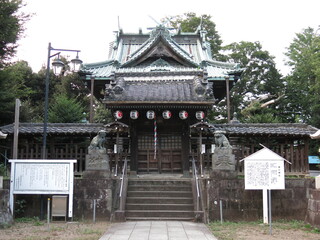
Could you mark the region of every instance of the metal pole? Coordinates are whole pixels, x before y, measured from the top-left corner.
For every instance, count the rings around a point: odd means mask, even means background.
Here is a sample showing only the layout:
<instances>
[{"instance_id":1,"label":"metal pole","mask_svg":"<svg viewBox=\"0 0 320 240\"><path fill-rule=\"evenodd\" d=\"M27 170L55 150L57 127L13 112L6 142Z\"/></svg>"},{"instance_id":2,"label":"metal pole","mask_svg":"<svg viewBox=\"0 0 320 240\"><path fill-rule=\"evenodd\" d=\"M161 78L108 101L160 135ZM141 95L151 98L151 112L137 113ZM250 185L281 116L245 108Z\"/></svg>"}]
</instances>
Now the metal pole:
<instances>
[{"instance_id":1,"label":"metal pole","mask_svg":"<svg viewBox=\"0 0 320 240\"><path fill-rule=\"evenodd\" d=\"M51 47L51 43L49 43L48 48L47 68L46 72L45 85L45 100L44 113L44 117L43 136L43 142L42 155L42 159L46 159L46 149L47 135L47 131L48 113L48 105L49 89L49 85L50 67L50 63Z\"/></svg>"},{"instance_id":2,"label":"metal pole","mask_svg":"<svg viewBox=\"0 0 320 240\"><path fill-rule=\"evenodd\" d=\"M226 92L227 108L227 118L229 124L230 121L230 100L229 85L229 76L226 76Z\"/></svg>"},{"instance_id":3,"label":"metal pole","mask_svg":"<svg viewBox=\"0 0 320 240\"><path fill-rule=\"evenodd\" d=\"M50 225L50 198L48 198L47 205L47 224L48 230L50 228L49 223Z\"/></svg>"},{"instance_id":4,"label":"metal pole","mask_svg":"<svg viewBox=\"0 0 320 240\"><path fill-rule=\"evenodd\" d=\"M222 205L222 200L220 200L220 215L221 225L223 222L223 212L222 208L223 204Z\"/></svg>"},{"instance_id":5,"label":"metal pole","mask_svg":"<svg viewBox=\"0 0 320 240\"><path fill-rule=\"evenodd\" d=\"M93 202L93 221L95 224L96 220L96 199L94 199Z\"/></svg>"},{"instance_id":6,"label":"metal pole","mask_svg":"<svg viewBox=\"0 0 320 240\"><path fill-rule=\"evenodd\" d=\"M15 114L14 131L13 148L13 159L17 159L18 157L18 143L19 125L19 119L20 109L21 103L19 99L16 99L15 106Z\"/></svg>"}]
</instances>

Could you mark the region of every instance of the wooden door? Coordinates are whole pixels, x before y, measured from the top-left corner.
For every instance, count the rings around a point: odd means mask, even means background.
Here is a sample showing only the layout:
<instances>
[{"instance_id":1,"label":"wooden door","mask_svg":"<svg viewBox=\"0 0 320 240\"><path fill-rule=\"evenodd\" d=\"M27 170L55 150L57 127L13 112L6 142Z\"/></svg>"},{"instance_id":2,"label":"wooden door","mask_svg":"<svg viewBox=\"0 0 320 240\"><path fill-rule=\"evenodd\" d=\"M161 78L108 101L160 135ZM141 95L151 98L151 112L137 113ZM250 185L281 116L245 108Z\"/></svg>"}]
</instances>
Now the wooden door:
<instances>
[{"instance_id":1,"label":"wooden door","mask_svg":"<svg viewBox=\"0 0 320 240\"><path fill-rule=\"evenodd\" d=\"M154 136L149 133L140 133L138 136L138 172L148 172L146 173L155 172L161 173L164 172L169 172L173 173L182 172L182 155L181 146L182 148L181 139L181 135L178 133L171 133L163 134L159 133L157 140L156 151L155 146Z\"/></svg>"}]
</instances>

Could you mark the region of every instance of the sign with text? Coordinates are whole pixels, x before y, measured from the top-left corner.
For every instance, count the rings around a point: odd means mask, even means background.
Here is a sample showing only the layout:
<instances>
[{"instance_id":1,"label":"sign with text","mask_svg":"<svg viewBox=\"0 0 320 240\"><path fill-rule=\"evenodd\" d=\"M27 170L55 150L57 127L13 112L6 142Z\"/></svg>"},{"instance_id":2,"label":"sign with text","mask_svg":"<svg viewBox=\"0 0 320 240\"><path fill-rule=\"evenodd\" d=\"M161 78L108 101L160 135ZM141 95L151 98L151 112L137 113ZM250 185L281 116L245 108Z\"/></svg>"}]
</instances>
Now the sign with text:
<instances>
[{"instance_id":1,"label":"sign with text","mask_svg":"<svg viewBox=\"0 0 320 240\"><path fill-rule=\"evenodd\" d=\"M244 161L245 186L245 189L251 190L272 189L285 189L284 163L285 159L280 156L269 149L265 147L264 148L249 156L243 159Z\"/></svg>"},{"instance_id":2,"label":"sign with text","mask_svg":"<svg viewBox=\"0 0 320 240\"><path fill-rule=\"evenodd\" d=\"M73 182L74 178L73 174L74 168L74 164L78 160L72 160L68 159L64 160L50 160L36 159L20 160L14 159L9 161L11 164L10 195L10 207L12 214L14 209L14 194L46 194L50 195L55 194L63 194L69 196L69 210L68 216L72 218L73 200Z\"/></svg>"},{"instance_id":3,"label":"sign with text","mask_svg":"<svg viewBox=\"0 0 320 240\"><path fill-rule=\"evenodd\" d=\"M245 176L245 189L251 190L262 189L285 189L284 172L284 160L260 160L256 161L252 160L246 160L244 164Z\"/></svg>"},{"instance_id":4,"label":"sign with text","mask_svg":"<svg viewBox=\"0 0 320 240\"><path fill-rule=\"evenodd\" d=\"M19 193L34 192L38 192L53 193L51 192L59 193L68 193L70 184L69 181L70 168L69 163L24 163L18 162L15 164L14 183L14 194Z\"/></svg>"}]
</instances>

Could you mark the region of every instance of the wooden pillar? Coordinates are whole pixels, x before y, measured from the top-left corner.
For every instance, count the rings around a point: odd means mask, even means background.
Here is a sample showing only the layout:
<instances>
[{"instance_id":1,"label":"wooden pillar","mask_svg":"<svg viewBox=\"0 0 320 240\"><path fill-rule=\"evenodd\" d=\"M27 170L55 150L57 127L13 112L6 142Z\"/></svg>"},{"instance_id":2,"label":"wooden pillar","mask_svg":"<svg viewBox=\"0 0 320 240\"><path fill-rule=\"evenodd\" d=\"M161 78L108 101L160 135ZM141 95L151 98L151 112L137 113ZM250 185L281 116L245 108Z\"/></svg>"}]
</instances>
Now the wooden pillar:
<instances>
[{"instance_id":1,"label":"wooden pillar","mask_svg":"<svg viewBox=\"0 0 320 240\"><path fill-rule=\"evenodd\" d=\"M189 163L190 143L190 131L189 122L185 121L185 122L182 126L182 148L182 167L183 173L185 176L189 176L190 175L189 168L190 168Z\"/></svg>"},{"instance_id":2,"label":"wooden pillar","mask_svg":"<svg viewBox=\"0 0 320 240\"><path fill-rule=\"evenodd\" d=\"M304 141L305 142L304 149L304 156L303 158L304 162L304 166L305 172L309 173L309 165L308 161L309 151L309 138L305 138Z\"/></svg>"},{"instance_id":3,"label":"wooden pillar","mask_svg":"<svg viewBox=\"0 0 320 240\"><path fill-rule=\"evenodd\" d=\"M137 165L138 157L138 141L137 128L137 124L133 121L131 121L130 132L130 145L131 153L130 166L130 170L131 174L136 174L138 170L138 163Z\"/></svg>"}]
</instances>

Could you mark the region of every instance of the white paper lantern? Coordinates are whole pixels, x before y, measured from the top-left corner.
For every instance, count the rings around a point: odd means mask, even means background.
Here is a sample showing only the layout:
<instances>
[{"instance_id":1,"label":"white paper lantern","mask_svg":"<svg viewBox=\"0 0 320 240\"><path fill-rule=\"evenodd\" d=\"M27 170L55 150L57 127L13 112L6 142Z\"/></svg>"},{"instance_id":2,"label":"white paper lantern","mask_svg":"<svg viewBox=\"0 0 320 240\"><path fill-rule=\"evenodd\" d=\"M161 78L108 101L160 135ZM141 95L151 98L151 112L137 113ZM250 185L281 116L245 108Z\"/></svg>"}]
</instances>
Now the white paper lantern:
<instances>
[{"instance_id":1,"label":"white paper lantern","mask_svg":"<svg viewBox=\"0 0 320 240\"><path fill-rule=\"evenodd\" d=\"M179 114L180 119L184 119L183 120L188 118L188 112L183 110L184 111L180 111Z\"/></svg>"},{"instance_id":2,"label":"white paper lantern","mask_svg":"<svg viewBox=\"0 0 320 240\"><path fill-rule=\"evenodd\" d=\"M139 112L137 110L134 110L130 111L130 118L133 119L137 119L139 116Z\"/></svg>"},{"instance_id":3,"label":"white paper lantern","mask_svg":"<svg viewBox=\"0 0 320 240\"><path fill-rule=\"evenodd\" d=\"M155 117L155 112L151 110L149 110L148 112L147 110L146 117L149 119L154 119Z\"/></svg>"},{"instance_id":4,"label":"white paper lantern","mask_svg":"<svg viewBox=\"0 0 320 240\"><path fill-rule=\"evenodd\" d=\"M202 111L197 111L196 114L196 118L199 120L203 120L205 116L204 112Z\"/></svg>"},{"instance_id":5,"label":"white paper lantern","mask_svg":"<svg viewBox=\"0 0 320 240\"><path fill-rule=\"evenodd\" d=\"M123 112L118 110L114 112L114 117L119 120L120 118L121 120L123 116Z\"/></svg>"},{"instance_id":6,"label":"white paper lantern","mask_svg":"<svg viewBox=\"0 0 320 240\"><path fill-rule=\"evenodd\" d=\"M164 111L163 111L162 115L164 119L170 119L172 117L172 113L168 110Z\"/></svg>"}]
</instances>

